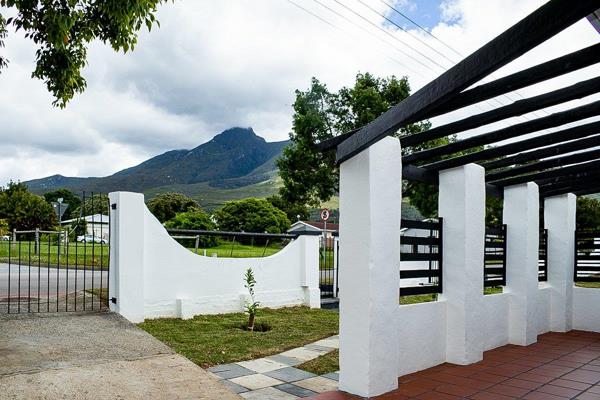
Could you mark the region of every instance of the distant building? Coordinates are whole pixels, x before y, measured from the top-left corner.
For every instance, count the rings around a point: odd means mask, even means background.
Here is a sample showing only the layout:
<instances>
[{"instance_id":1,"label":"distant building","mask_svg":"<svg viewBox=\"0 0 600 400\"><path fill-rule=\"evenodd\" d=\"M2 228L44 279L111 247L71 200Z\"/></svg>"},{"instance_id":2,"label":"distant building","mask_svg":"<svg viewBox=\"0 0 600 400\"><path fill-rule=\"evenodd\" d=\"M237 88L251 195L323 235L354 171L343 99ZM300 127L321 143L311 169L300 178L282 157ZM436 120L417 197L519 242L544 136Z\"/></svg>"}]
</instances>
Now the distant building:
<instances>
[{"instance_id":1,"label":"distant building","mask_svg":"<svg viewBox=\"0 0 600 400\"><path fill-rule=\"evenodd\" d=\"M100 214L96 214L92 215L86 216L82 218L86 221L86 235L92 235L104 239L108 239L110 226L109 225L109 216ZM74 224L80 219L78 218L62 221L62 226L68 226Z\"/></svg>"},{"instance_id":2,"label":"distant building","mask_svg":"<svg viewBox=\"0 0 600 400\"><path fill-rule=\"evenodd\" d=\"M324 222L320 221L298 221L292 224L288 232L292 234L306 232L318 232L322 235L325 231L325 236L327 241L327 247L333 247L333 236L334 232L338 232L339 228L339 224L335 223L326 223L326 230L324 231L325 226Z\"/></svg>"}]
</instances>

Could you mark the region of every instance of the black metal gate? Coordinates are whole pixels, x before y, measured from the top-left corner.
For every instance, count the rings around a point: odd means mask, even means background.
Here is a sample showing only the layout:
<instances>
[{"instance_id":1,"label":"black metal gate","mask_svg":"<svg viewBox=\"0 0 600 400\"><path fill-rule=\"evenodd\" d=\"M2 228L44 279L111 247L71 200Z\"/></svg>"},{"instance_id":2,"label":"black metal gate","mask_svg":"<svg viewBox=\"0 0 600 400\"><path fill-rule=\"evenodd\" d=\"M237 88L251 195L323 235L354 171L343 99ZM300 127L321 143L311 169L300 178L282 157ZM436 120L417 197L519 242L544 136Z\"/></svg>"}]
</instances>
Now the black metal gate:
<instances>
[{"instance_id":1,"label":"black metal gate","mask_svg":"<svg viewBox=\"0 0 600 400\"><path fill-rule=\"evenodd\" d=\"M319 266L320 280L319 284L322 298L337 298L339 291L338 284L339 262L339 244L338 233L335 231L331 237L320 237L320 257Z\"/></svg>"},{"instance_id":2,"label":"black metal gate","mask_svg":"<svg viewBox=\"0 0 600 400\"><path fill-rule=\"evenodd\" d=\"M0 243L0 313L41 313L100 310L108 308L110 217L107 195L91 194L87 197L85 192L81 198L80 215L75 218L62 222L56 230L14 230L7 235L2 236Z\"/></svg>"},{"instance_id":3,"label":"black metal gate","mask_svg":"<svg viewBox=\"0 0 600 400\"><path fill-rule=\"evenodd\" d=\"M484 274L484 287L506 286L506 234L507 228L505 224L499 228L487 228L485 232Z\"/></svg>"},{"instance_id":4,"label":"black metal gate","mask_svg":"<svg viewBox=\"0 0 600 400\"><path fill-rule=\"evenodd\" d=\"M579 230L575 232L575 251L574 280L578 282L600 282L600 231L589 231Z\"/></svg>"}]
</instances>

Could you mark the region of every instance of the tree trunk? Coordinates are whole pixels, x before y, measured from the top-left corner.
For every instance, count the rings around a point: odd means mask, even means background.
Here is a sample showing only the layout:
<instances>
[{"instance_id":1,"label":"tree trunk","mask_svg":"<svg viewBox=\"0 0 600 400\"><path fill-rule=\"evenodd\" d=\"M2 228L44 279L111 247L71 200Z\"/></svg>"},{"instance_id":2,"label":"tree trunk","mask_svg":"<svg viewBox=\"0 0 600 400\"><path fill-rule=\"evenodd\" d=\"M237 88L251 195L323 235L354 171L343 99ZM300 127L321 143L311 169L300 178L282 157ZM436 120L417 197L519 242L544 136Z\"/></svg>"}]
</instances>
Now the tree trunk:
<instances>
[{"instance_id":1,"label":"tree trunk","mask_svg":"<svg viewBox=\"0 0 600 400\"><path fill-rule=\"evenodd\" d=\"M251 331L255 330L254 329L254 325L255 315L253 314L249 314L248 326L248 330Z\"/></svg>"}]
</instances>

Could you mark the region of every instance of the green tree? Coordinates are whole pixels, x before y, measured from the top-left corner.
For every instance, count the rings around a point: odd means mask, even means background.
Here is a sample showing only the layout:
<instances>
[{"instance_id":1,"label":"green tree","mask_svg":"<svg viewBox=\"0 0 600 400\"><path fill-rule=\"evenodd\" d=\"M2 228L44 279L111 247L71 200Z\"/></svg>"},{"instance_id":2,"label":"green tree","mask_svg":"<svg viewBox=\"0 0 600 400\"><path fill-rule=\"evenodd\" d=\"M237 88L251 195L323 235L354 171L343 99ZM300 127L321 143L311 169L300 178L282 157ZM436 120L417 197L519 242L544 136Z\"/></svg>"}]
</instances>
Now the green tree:
<instances>
[{"instance_id":1,"label":"green tree","mask_svg":"<svg viewBox=\"0 0 600 400\"><path fill-rule=\"evenodd\" d=\"M53 229L57 224L57 220L56 215L51 205L46 202L43 198L28 191L26 184L9 182L7 186L0 189L0 218L5 220L10 230L32 230L38 228L46 230Z\"/></svg>"},{"instance_id":2,"label":"green tree","mask_svg":"<svg viewBox=\"0 0 600 400\"><path fill-rule=\"evenodd\" d=\"M163 223L173 219L177 214L192 211L200 211L202 210L199 204L191 198L183 194L177 193L164 193L158 195L147 202L147 207L158 220Z\"/></svg>"},{"instance_id":3,"label":"green tree","mask_svg":"<svg viewBox=\"0 0 600 400\"><path fill-rule=\"evenodd\" d=\"M577 229L588 230L600 230L600 201L589 197L581 196L577 198L577 218L576 216Z\"/></svg>"},{"instance_id":4,"label":"green tree","mask_svg":"<svg viewBox=\"0 0 600 400\"><path fill-rule=\"evenodd\" d=\"M71 214L75 217L82 217L99 214L104 215L109 215L109 199L107 194L94 194L85 198L81 205L73 210Z\"/></svg>"},{"instance_id":5,"label":"green tree","mask_svg":"<svg viewBox=\"0 0 600 400\"><path fill-rule=\"evenodd\" d=\"M61 188L54 191L48 192L44 194L44 199L49 203L56 202L60 198L62 198L64 204L68 204L68 208L63 215L63 220L71 219L79 216L73 213L80 207L81 203L81 199L71 191L65 188Z\"/></svg>"},{"instance_id":6,"label":"green tree","mask_svg":"<svg viewBox=\"0 0 600 400\"><path fill-rule=\"evenodd\" d=\"M286 201L279 195L273 195L266 198L267 201L277 208L285 212L287 216L290 221L304 220L308 219L310 214L310 210L305 205L297 204L293 204Z\"/></svg>"},{"instance_id":7,"label":"green tree","mask_svg":"<svg viewBox=\"0 0 600 400\"><path fill-rule=\"evenodd\" d=\"M335 163L334 151L322 152L315 147L316 143L329 139L367 124L393 106L410 95L410 87L406 77L399 79L393 76L388 78L378 78L368 73L362 74L358 73L354 85L350 88L344 87L337 92L331 93L324 84L313 78L309 90L305 92L296 91L292 131L290 134L291 144L285 148L282 156L277 162L284 185L280 192L281 198L293 204L305 204L315 207L328 200L339 190L339 173ZM429 122L424 122L407 126L398 132L398 136L422 131L429 128ZM411 198L416 196L411 192Z\"/></svg>"},{"instance_id":8,"label":"green tree","mask_svg":"<svg viewBox=\"0 0 600 400\"><path fill-rule=\"evenodd\" d=\"M55 98L53 104L62 108L78 93L83 92L86 87L86 81L81 73L86 64L88 44L96 39L109 45L116 51L126 52L135 48L139 30L145 25L149 31L158 22L155 17L157 6L166 0L108 0L102 1L88 0L0 0L0 49L3 45L8 33L7 27L11 26L16 30L23 30L26 38L32 40L36 48L36 65L31 77L41 79ZM0 54L0 70L6 68L8 60ZM6 19L1 13L16 15Z\"/></svg>"},{"instance_id":9,"label":"green tree","mask_svg":"<svg viewBox=\"0 0 600 400\"><path fill-rule=\"evenodd\" d=\"M285 213L264 199L249 198L243 200L226 202L224 206L215 212L215 216L219 229L225 231L235 231L254 232L261 233L265 232L270 233L285 233L291 224Z\"/></svg>"},{"instance_id":10,"label":"green tree","mask_svg":"<svg viewBox=\"0 0 600 400\"><path fill-rule=\"evenodd\" d=\"M209 215L199 209L195 209L185 212L179 213L173 218L164 224L167 229L178 229L201 230L206 230L211 231L216 229L215 223L211 219ZM212 247L217 245L218 243L217 237L213 236L204 236L200 235L200 240L199 242L202 247Z\"/></svg>"}]
</instances>

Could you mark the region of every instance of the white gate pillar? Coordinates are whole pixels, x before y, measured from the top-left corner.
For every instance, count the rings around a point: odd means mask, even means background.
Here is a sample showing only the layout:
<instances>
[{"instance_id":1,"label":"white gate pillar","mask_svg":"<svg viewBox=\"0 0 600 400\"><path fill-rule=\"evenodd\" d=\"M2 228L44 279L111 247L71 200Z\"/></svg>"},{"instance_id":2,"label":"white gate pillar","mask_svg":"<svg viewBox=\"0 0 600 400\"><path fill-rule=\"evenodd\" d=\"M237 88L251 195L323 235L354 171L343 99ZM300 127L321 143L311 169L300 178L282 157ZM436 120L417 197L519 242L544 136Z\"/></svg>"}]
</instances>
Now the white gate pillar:
<instances>
[{"instance_id":1,"label":"white gate pillar","mask_svg":"<svg viewBox=\"0 0 600 400\"><path fill-rule=\"evenodd\" d=\"M506 282L506 292L511 293L509 310L509 343L524 346L537 342L537 329L535 317L536 298L538 294L539 224L539 189L536 183L530 182L529 183L511 186L504 189L504 199L503 220L507 227Z\"/></svg>"},{"instance_id":2,"label":"white gate pillar","mask_svg":"<svg viewBox=\"0 0 600 400\"><path fill-rule=\"evenodd\" d=\"M572 194L563 195L546 198L544 204L544 216L545 226L548 230L548 283L552 286L551 299L551 308L550 330L557 332L566 332L572 330L573 286L573 266L575 241L574 234L576 227L576 196Z\"/></svg>"},{"instance_id":3,"label":"white gate pillar","mask_svg":"<svg viewBox=\"0 0 600 400\"><path fill-rule=\"evenodd\" d=\"M483 356L483 340L479 326L483 309L483 269L485 222L485 169L475 164L469 164L457 168L441 171L439 175L439 216L443 218L443 298L447 303L447 325L446 356L448 362L459 364L470 364L481 360Z\"/></svg>"},{"instance_id":4,"label":"white gate pillar","mask_svg":"<svg viewBox=\"0 0 600 400\"><path fill-rule=\"evenodd\" d=\"M398 385L399 345L398 339L399 281L400 254L401 160L400 142L397 138L387 137L340 165L340 263L345 271L339 275L340 289L340 390L366 397L371 397L396 389Z\"/></svg>"},{"instance_id":5,"label":"white gate pillar","mask_svg":"<svg viewBox=\"0 0 600 400\"><path fill-rule=\"evenodd\" d=\"M133 323L143 322L144 318L144 215L145 206L144 196L138 193L122 192L114 192L109 194L109 200L111 205L110 236L110 266L109 299L116 298L116 303L110 302L111 311L119 313Z\"/></svg>"}]
</instances>

